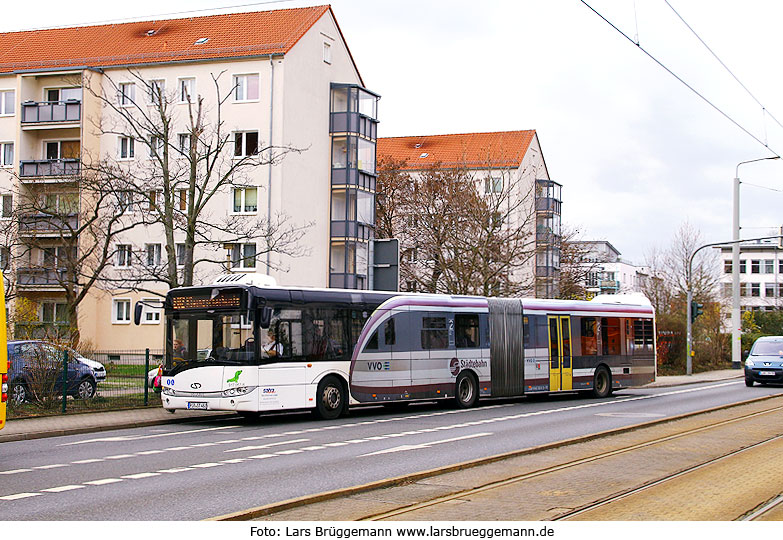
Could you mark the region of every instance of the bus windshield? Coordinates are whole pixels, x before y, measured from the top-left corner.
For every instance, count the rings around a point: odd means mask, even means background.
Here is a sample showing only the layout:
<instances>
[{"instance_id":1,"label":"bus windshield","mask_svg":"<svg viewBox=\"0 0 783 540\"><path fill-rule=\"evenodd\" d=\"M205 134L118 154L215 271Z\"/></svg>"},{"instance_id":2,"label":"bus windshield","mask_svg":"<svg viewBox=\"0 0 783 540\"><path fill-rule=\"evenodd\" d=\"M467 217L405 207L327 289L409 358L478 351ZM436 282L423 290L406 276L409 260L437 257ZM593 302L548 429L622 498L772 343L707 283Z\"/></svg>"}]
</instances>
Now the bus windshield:
<instances>
[{"instance_id":1,"label":"bus windshield","mask_svg":"<svg viewBox=\"0 0 783 540\"><path fill-rule=\"evenodd\" d=\"M175 314L167 317L167 341L166 356L168 370L176 367L178 371L206 363L227 364L242 364L255 363L257 359L253 320L245 320L244 316L237 313L211 313L205 312L196 314Z\"/></svg>"}]
</instances>

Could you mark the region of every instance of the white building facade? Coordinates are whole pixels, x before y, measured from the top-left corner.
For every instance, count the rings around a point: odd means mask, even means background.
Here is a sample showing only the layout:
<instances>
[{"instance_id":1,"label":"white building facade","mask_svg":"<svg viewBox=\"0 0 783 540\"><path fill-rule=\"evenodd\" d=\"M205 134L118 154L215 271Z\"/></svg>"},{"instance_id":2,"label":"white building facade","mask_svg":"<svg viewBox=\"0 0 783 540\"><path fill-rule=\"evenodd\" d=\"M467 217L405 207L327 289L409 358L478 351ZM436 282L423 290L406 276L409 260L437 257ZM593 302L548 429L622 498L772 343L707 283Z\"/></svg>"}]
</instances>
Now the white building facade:
<instances>
[{"instance_id":1,"label":"white building facade","mask_svg":"<svg viewBox=\"0 0 783 540\"><path fill-rule=\"evenodd\" d=\"M776 240L763 240L765 241L745 242L740 245L740 265L739 269L740 285L740 305L741 311L775 311L783 308L783 246ZM721 296L730 305L732 296L732 250L729 246L721 248L720 260L721 268L720 280Z\"/></svg>"},{"instance_id":2,"label":"white building facade","mask_svg":"<svg viewBox=\"0 0 783 540\"><path fill-rule=\"evenodd\" d=\"M600 294L612 294L636 292L641 292L645 282L649 277L649 270L645 267L639 267L620 259L621 254L609 241L580 241L576 242L586 254L584 263L587 268L586 277L584 285L589 297L593 297Z\"/></svg>"},{"instance_id":3,"label":"white building facade","mask_svg":"<svg viewBox=\"0 0 783 540\"><path fill-rule=\"evenodd\" d=\"M87 160L107 157L142 178L153 150L110 126L120 123L126 100L143 104L138 110L148 110L155 105L151 84L170 102L174 124L167 147L182 150L189 142L187 130L190 107L201 98L207 124L221 127L228 135L226 162L260 154L264 148L295 148L273 165L261 164L246 171L240 184L225 185L207 204L204 220L250 223L282 217L302 231L296 256L271 251L262 255L263 238L249 238L237 244L226 244L218 231L194 252L194 259L209 259L198 266L194 282L206 284L225 271L270 274L281 284L320 287L369 288L371 274L378 95L366 89L330 6L0 34L0 190L5 238L1 259L8 296L23 300L37 312L15 328L16 337L35 336L34 330L65 325L67 316L61 280L66 249L88 250L89 237L70 242L63 230L74 230L91 201L80 184ZM144 282L144 292L118 285L137 268L166 264L165 235L160 223L139 226L117 236L111 247L111 263L103 275L113 280L92 287L88 296L78 305L78 326L82 337L99 349L161 348L163 337L161 310L146 307L139 328L131 324L133 305L140 300L159 298L168 289L155 281ZM43 197L59 210L73 208L66 222L53 227L51 216L17 213L22 201ZM161 193L150 193L150 200L128 201L126 220L142 220ZM177 265L182 264L183 231L175 231ZM188 203L179 192L170 194L184 210ZM52 41L63 43L62 49L52 50Z\"/></svg>"}]
</instances>

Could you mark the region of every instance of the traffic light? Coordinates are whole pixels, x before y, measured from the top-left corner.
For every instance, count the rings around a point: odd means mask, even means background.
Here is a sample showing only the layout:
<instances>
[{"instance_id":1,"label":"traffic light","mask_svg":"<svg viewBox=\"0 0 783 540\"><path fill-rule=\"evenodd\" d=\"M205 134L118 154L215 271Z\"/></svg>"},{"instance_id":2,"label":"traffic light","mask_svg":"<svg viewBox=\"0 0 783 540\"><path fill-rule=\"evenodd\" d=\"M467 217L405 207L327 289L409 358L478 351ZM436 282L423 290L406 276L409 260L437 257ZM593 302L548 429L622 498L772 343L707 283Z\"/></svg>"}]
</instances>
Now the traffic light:
<instances>
[{"instance_id":1,"label":"traffic light","mask_svg":"<svg viewBox=\"0 0 783 540\"><path fill-rule=\"evenodd\" d=\"M695 301L691 301L691 321L693 324L699 316L703 314L703 304L699 303Z\"/></svg>"}]
</instances>

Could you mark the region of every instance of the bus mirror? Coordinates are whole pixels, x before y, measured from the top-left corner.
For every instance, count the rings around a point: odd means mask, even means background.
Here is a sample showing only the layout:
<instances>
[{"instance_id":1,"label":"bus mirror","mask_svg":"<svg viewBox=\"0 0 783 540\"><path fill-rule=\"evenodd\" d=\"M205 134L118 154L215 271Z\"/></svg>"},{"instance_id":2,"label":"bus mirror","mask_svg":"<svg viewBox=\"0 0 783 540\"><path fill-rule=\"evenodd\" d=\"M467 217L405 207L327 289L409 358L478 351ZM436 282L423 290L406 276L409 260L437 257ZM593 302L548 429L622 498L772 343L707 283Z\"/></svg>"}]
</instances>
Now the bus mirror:
<instances>
[{"instance_id":1,"label":"bus mirror","mask_svg":"<svg viewBox=\"0 0 783 540\"><path fill-rule=\"evenodd\" d=\"M261 328L266 329L270 327L273 310L269 307L265 307L260 310L259 324Z\"/></svg>"},{"instance_id":2,"label":"bus mirror","mask_svg":"<svg viewBox=\"0 0 783 540\"><path fill-rule=\"evenodd\" d=\"M134 310L134 323L135 325L139 325L141 321L143 306L141 302L136 302Z\"/></svg>"}]
</instances>

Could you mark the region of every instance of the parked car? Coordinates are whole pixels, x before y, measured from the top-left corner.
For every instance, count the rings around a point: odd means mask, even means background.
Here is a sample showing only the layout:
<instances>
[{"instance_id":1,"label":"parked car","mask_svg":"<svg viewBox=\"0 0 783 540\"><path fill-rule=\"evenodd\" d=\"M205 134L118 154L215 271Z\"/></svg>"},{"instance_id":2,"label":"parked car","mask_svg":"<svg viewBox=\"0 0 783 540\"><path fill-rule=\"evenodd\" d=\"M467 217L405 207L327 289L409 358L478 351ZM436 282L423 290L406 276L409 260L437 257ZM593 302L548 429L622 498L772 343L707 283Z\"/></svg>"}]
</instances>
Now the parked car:
<instances>
[{"instance_id":1,"label":"parked car","mask_svg":"<svg viewBox=\"0 0 783 540\"><path fill-rule=\"evenodd\" d=\"M97 383L105 382L106 377L106 370L103 364L97 361L85 357L75 350L68 348L69 353L80 362L86 365L92 369Z\"/></svg>"},{"instance_id":2,"label":"parked car","mask_svg":"<svg viewBox=\"0 0 783 540\"><path fill-rule=\"evenodd\" d=\"M783 336L767 336L756 339L745 362L744 370L746 386L753 386L756 381L763 385L770 383L783 383Z\"/></svg>"},{"instance_id":3,"label":"parked car","mask_svg":"<svg viewBox=\"0 0 783 540\"><path fill-rule=\"evenodd\" d=\"M18 404L49 394L61 394L63 390L63 357L62 350L51 344L40 341L28 340L26 341L10 341L7 346L9 365L8 377L9 383L9 401ZM67 370L66 389L67 394L80 399L89 399L95 396L97 385L96 377L91 367L74 358L68 360Z\"/></svg>"}]
</instances>

